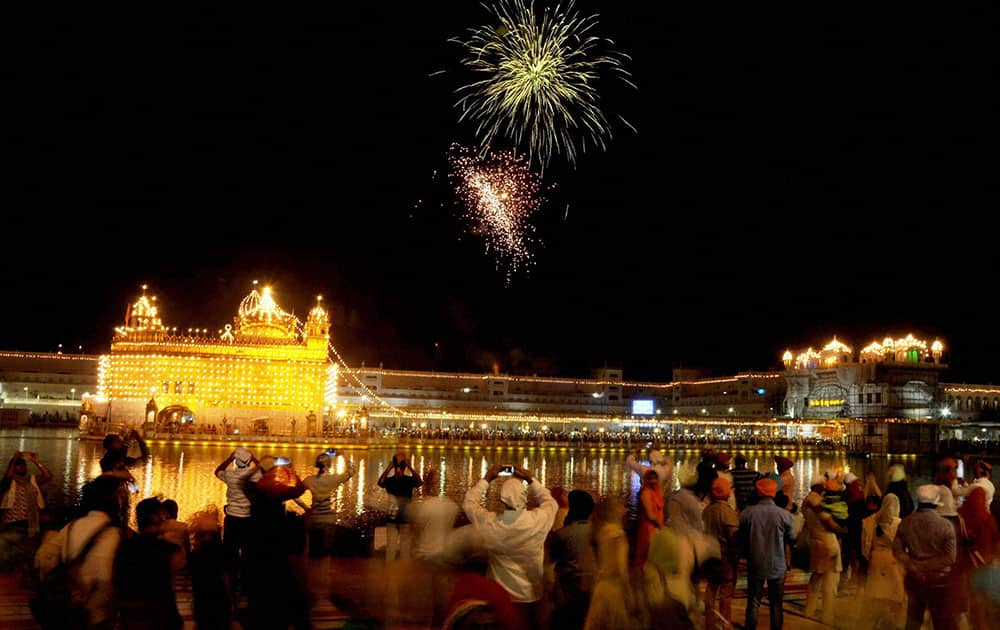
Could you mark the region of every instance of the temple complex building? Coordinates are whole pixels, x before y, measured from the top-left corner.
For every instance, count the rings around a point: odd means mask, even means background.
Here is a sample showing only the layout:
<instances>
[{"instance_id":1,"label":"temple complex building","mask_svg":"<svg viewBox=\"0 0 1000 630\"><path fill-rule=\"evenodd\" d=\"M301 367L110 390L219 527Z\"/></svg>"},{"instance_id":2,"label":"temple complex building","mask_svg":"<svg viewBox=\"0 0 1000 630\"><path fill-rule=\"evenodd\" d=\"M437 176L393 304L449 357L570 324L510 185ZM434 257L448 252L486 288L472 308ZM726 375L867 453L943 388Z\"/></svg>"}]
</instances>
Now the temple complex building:
<instances>
[{"instance_id":1,"label":"temple complex building","mask_svg":"<svg viewBox=\"0 0 1000 630\"><path fill-rule=\"evenodd\" d=\"M337 371L328 360L329 318L318 301L304 325L277 305L268 286L258 292L255 287L240 304L235 320L213 335L206 329L179 331L164 324L154 298L143 294L130 308L125 323L116 329L109 353L99 360L97 394L86 400L91 415L114 422L154 425L198 423L269 432L308 414L321 414L331 401Z\"/></svg>"},{"instance_id":2,"label":"temple complex building","mask_svg":"<svg viewBox=\"0 0 1000 630\"><path fill-rule=\"evenodd\" d=\"M179 330L166 324L155 299L144 291L128 308L124 322L114 330L108 353L100 356L53 353L0 352L0 422L9 425L77 410L84 430L136 427L169 432L186 431L235 434L318 435L328 428L463 427L565 431L651 429L668 433L693 431L726 435L732 425L777 436L847 435L859 450L921 452L940 437L1000 437L1000 386L942 382L944 344L908 335L869 343L858 352L838 337L821 346L783 353L784 369L719 375L696 369L675 369L668 381L628 381L620 367L603 367L582 378L490 373L450 373L349 366L331 342L330 322L320 298L304 322L279 307L270 287L254 287L239 305L233 321L211 333L208 328Z\"/></svg>"}]
</instances>

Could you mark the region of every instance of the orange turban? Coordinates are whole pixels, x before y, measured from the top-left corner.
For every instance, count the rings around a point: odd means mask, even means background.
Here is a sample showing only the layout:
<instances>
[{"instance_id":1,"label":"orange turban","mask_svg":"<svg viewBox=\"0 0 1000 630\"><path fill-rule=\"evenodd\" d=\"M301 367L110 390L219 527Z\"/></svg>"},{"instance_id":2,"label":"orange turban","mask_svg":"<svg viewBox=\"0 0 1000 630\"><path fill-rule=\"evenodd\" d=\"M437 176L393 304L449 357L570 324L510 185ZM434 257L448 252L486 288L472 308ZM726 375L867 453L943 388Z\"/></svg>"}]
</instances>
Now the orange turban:
<instances>
[{"instance_id":1,"label":"orange turban","mask_svg":"<svg viewBox=\"0 0 1000 630\"><path fill-rule=\"evenodd\" d=\"M716 499L727 499L731 492L731 484L727 478L719 477L712 481L711 490L712 497Z\"/></svg>"},{"instance_id":2,"label":"orange turban","mask_svg":"<svg viewBox=\"0 0 1000 630\"><path fill-rule=\"evenodd\" d=\"M757 493L762 497L767 497L774 498L776 495L778 487L777 483L773 479L765 478L757 481L756 484Z\"/></svg>"}]
</instances>

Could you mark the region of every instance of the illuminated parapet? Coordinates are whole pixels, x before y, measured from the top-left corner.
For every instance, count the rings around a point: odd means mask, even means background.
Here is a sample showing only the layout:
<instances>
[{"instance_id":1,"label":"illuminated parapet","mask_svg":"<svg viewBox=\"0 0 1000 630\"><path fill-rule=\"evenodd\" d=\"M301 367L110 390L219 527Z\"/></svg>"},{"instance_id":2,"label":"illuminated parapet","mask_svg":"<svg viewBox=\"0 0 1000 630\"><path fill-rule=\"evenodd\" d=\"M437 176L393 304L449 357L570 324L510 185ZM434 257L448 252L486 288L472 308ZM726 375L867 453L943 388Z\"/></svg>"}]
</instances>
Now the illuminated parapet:
<instances>
[{"instance_id":1,"label":"illuminated parapet","mask_svg":"<svg viewBox=\"0 0 1000 630\"><path fill-rule=\"evenodd\" d=\"M909 333L906 337L895 339L887 337L881 342L872 342L861 351L861 363L895 362L900 363L920 363L927 362L929 358L936 364L940 364L944 347L940 340L936 340L931 344L929 350L926 341L916 338Z\"/></svg>"}]
</instances>

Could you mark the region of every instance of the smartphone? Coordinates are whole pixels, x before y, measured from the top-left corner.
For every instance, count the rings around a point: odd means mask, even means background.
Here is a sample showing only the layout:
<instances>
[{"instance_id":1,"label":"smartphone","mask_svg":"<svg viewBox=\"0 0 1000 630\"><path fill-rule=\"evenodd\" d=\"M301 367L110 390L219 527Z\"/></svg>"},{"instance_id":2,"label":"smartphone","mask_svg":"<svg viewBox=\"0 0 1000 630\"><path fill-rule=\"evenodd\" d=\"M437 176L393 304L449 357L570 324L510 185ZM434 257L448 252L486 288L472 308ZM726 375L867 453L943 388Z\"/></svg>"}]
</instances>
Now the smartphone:
<instances>
[{"instance_id":1,"label":"smartphone","mask_svg":"<svg viewBox=\"0 0 1000 630\"><path fill-rule=\"evenodd\" d=\"M512 465L506 465L508 466L503 466L498 474L500 476L512 476L515 471L515 467Z\"/></svg>"},{"instance_id":2,"label":"smartphone","mask_svg":"<svg viewBox=\"0 0 1000 630\"><path fill-rule=\"evenodd\" d=\"M276 466L286 465L290 464L290 460L288 458L284 457L277 457L274 462Z\"/></svg>"}]
</instances>

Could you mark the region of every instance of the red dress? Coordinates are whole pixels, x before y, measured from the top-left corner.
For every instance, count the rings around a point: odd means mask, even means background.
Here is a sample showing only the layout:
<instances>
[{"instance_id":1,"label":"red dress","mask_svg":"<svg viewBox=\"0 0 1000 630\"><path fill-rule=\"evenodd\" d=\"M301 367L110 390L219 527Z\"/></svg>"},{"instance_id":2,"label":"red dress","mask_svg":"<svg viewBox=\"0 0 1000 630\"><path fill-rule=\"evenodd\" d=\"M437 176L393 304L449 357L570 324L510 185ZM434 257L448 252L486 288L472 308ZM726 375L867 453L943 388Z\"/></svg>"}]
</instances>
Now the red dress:
<instances>
[{"instance_id":1,"label":"red dress","mask_svg":"<svg viewBox=\"0 0 1000 630\"><path fill-rule=\"evenodd\" d=\"M652 507L652 515L657 522L662 524L664 520L665 499L659 489L643 487L639 496L639 504L640 518L637 536L636 551L634 561L635 567L644 565L648 557L651 539L658 528L647 516L643 504L643 497L646 496Z\"/></svg>"}]
</instances>

